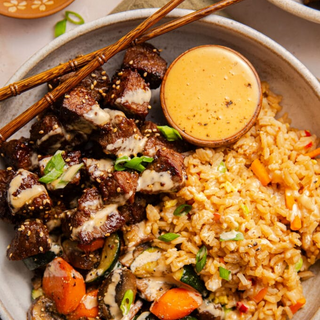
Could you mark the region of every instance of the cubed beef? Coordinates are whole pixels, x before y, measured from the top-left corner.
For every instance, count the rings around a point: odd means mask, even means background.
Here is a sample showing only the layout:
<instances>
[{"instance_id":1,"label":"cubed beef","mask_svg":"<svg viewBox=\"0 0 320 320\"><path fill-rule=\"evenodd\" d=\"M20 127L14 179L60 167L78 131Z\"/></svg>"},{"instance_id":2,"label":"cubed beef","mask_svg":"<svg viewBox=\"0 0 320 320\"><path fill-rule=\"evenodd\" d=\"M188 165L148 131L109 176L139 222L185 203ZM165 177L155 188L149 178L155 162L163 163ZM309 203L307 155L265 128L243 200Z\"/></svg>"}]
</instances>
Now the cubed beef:
<instances>
[{"instance_id":1,"label":"cubed beef","mask_svg":"<svg viewBox=\"0 0 320 320\"><path fill-rule=\"evenodd\" d=\"M145 138L141 135L140 131L136 125L134 120L126 118L123 114L116 114L113 118L110 124L105 127L105 129L101 130L97 138L105 153L110 154L116 155L117 157L126 156L136 155L142 152L144 148L147 138Z\"/></svg>"},{"instance_id":2,"label":"cubed beef","mask_svg":"<svg viewBox=\"0 0 320 320\"><path fill-rule=\"evenodd\" d=\"M127 225L129 225L137 223L143 221L146 217L146 213L145 209L147 205L147 201L146 200L142 195L136 193L135 197L134 202L130 204L126 204L120 207L119 208L120 213L125 219Z\"/></svg>"},{"instance_id":3,"label":"cubed beef","mask_svg":"<svg viewBox=\"0 0 320 320\"><path fill-rule=\"evenodd\" d=\"M49 251L51 247L51 242L49 237L49 233L47 227L38 219L34 220L25 220L22 224L17 226L15 230L15 234L13 239L8 247L7 252L7 257L11 260L21 260L31 256Z\"/></svg>"},{"instance_id":4,"label":"cubed beef","mask_svg":"<svg viewBox=\"0 0 320 320\"><path fill-rule=\"evenodd\" d=\"M126 51L122 66L125 68L130 68L138 71L145 80L150 84L150 88L153 89L157 88L161 83L167 69L167 63L160 55L160 51L152 45L148 43L144 43L128 48Z\"/></svg>"},{"instance_id":5,"label":"cubed beef","mask_svg":"<svg viewBox=\"0 0 320 320\"><path fill-rule=\"evenodd\" d=\"M100 183L108 177L108 175L112 173L114 169L114 161L110 159L101 159L99 160L91 158L83 158L83 161L85 165L85 167L91 180L95 182Z\"/></svg>"},{"instance_id":6,"label":"cubed beef","mask_svg":"<svg viewBox=\"0 0 320 320\"><path fill-rule=\"evenodd\" d=\"M171 149L159 149L156 153L154 160L151 164L149 164L146 170L142 172L141 176L139 178L137 191L144 193L150 193L171 192L175 192L181 189L184 185L186 177L185 169L183 161L183 156Z\"/></svg>"},{"instance_id":7,"label":"cubed beef","mask_svg":"<svg viewBox=\"0 0 320 320\"><path fill-rule=\"evenodd\" d=\"M131 204L134 200L135 193L136 191L138 178L138 174L133 172L121 171L117 171L109 174L99 185L99 189L101 193L103 201L106 204L115 203L119 205L124 205L127 201Z\"/></svg>"},{"instance_id":8,"label":"cubed beef","mask_svg":"<svg viewBox=\"0 0 320 320\"><path fill-rule=\"evenodd\" d=\"M12 216L11 211L9 208L7 200L7 191L9 183L12 179L14 175L14 171L12 170L0 170L0 219L1 219L9 223L15 223L15 219L16 220L14 216Z\"/></svg>"},{"instance_id":9,"label":"cubed beef","mask_svg":"<svg viewBox=\"0 0 320 320\"><path fill-rule=\"evenodd\" d=\"M60 112L60 118L63 122L67 130L79 131L86 134L90 134L92 130L97 128L102 127L110 121L110 116L105 110L101 109L98 103L92 96L88 90L84 87L78 86L73 89L64 97Z\"/></svg>"},{"instance_id":10,"label":"cubed beef","mask_svg":"<svg viewBox=\"0 0 320 320\"><path fill-rule=\"evenodd\" d=\"M86 88L90 92L92 96L96 101L100 101L105 95L105 93L108 89L110 84L110 80L105 70L99 67L88 76L81 81L78 86L82 86ZM48 84L49 90L51 90L67 80L73 76L74 76L75 72L71 72L55 79Z\"/></svg>"},{"instance_id":11,"label":"cubed beef","mask_svg":"<svg viewBox=\"0 0 320 320\"><path fill-rule=\"evenodd\" d=\"M125 219L120 214L117 209L117 205L113 204L104 206L102 200L101 196L96 188L85 189L83 194L78 201L78 209L72 212L68 218L69 228L71 232L71 240L75 240L81 243L88 243L95 239L103 237L118 230L125 223Z\"/></svg>"},{"instance_id":12,"label":"cubed beef","mask_svg":"<svg viewBox=\"0 0 320 320\"><path fill-rule=\"evenodd\" d=\"M38 158L37 154L33 150L32 142L31 144L29 139L22 137L19 139L11 139L13 140L3 142L1 149L1 155L4 159L6 165L15 169L20 169L20 168L31 171L37 168L38 164Z\"/></svg>"},{"instance_id":13,"label":"cubed beef","mask_svg":"<svg viewBox=\"0 0 320 320\"><path fill-rule=\"evenodd\" d=\"M144 119L147 115L150 107L151 91L150 89L142 77L137 72L130 69L124 69L119 71L113 76L111 89L108 92L105 98L105 104L114 108L122 110L128 117L132 117Z\"/></svg>"},{"instance_id":14,"label":"cubed beef","mask_svg":"<svg viewBox=\"0 0 320 320\"><path fill-rule=\"evenodd\" d=\"M40 118L31 126L30 135L30 139L34 142L35 146L39 151L40 153L47 154L51 154L60 149L64 147L66 143L66 132L56 115L49 113Z\"/></svg>"},{"instance_id":15,"label":"cubed beef","mask_svg":"<svg viewBox=\"0 0 320 320\"><path fill-rule=\"evenodd\" d=\"M13 215L17 215L20 214L24 216L45 216L51 210L52 202L48 194L46 188L42 184L38 182L39 177L35 174L29 171L23 169L19 169L16 173L13 178L9 183L7 193L9 206Z\"/></svg>"}]
</instances>

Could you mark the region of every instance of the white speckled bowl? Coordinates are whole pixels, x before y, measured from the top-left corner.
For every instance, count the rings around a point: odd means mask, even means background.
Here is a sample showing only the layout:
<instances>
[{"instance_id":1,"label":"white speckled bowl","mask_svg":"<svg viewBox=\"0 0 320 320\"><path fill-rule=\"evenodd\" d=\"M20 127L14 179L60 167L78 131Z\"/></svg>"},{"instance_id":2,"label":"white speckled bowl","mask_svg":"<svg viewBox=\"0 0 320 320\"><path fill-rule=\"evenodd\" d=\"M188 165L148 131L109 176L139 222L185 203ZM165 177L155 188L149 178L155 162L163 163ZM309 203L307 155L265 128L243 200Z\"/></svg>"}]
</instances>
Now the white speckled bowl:
<instances>
[{"instance_id":1,"label":"white speckled bowl","mask_svg":"<svg viewBox=\"0 0 320 320\"><path fill-rule=\"evenodd\" d=\"M269 2L290 13L304 19L318 23L320 23L320 2L313 6L317 6L318 10L311 7L304 5L303 0L268 0Z\"/></svg>"},{"instance_id":2,"label":"white speckled bowl","mask_svg":"<svg viewBox=\"0 0 320 320\"><path fill-rule=\"evenodd\" d=\"M179 54L192 47L207 44L217 44L231 47L249 59L262 79L268 81L275 92L283 95L283 111L288 112L293 121L294 126L308 129L320 136L320 85L314 76L295 57L273 41L262 34L252 29L234 21L220 16L212 16L150 41L156 46L163 49L162 55L168 62L172 62ZM19 70L8 82L12 82L39 72L69 59L79 54L87 53L112 43L154 12L153 8L112 15L80 27L58 38L36 54L26 63ZM27 271L22 262L9 262L5 256L6 248L12 237L12 227L0 222L0 315L3 320L16 320L25 319L27 310L30 304L31 285L30 281L31 273ZM0 103L0 125L2 126L19 113L39 99L45 91L46 86L44 85L19 96ZM294 319L306 320L316 317L316 313L320 305L320 296L317 291L320 284L320 275L304 284L307 301L306 307L296 315ZM155 90L151 102L153 106L151 118L161 123L164 119L159 102L159 90ZM121 62L123 55L119 54L109 61L105 68L110 76ZM190 11L182 10L175 10L170 17L175 17L185 14ZM27 130L23 130L17 135L26 134ZM314 272L318 274L319 268L315 267Z\"/></svg>"}]
</instances>

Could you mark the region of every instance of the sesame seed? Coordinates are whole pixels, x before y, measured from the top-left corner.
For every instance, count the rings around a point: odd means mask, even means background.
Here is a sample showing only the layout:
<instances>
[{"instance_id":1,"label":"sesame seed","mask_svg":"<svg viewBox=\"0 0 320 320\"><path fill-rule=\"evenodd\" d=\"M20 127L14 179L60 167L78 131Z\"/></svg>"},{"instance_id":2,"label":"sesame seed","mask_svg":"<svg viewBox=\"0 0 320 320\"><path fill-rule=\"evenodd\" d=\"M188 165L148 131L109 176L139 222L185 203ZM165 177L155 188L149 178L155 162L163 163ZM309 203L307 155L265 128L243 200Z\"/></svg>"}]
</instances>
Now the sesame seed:
<instances>
[{"instance_id":1,"label":"sesame seed","mask_svg":"<svg viewBox=\"0 0 320 320\"><path fill-rule=\"evenodd\" d=\"M53 126L53 128L54 130L58 128L59 126L57 124Z\"/></svg>"},{"instance_id":2,"label":"sesame seed","mask_svg":"<svg viewBox=\"0 0 320 320\"><path fill-rule=\"evenodd\" d=\"M100 89L97 91L101 94L103 94L104 93L102 89Z\"/></svg>"},{"instance_id":3,"label":"sesame seed","mask_svg":"<svg viewBox=\"0 0 320 320\"><path fill-rule=\"evenodd\" d=\"M70 95L65 95L65 98L68 98L66 99L70 98Z\"/></svg>"},{"instance_id":4,"label":"sesame seed","mask_svg":"<svg viewBox=\"0 0 320 320\"><path fill-rule=\"evenodd\" d=\"M1 156L4 157L4 155L5 154L1 153Z\"/></svg>"},{"instance_id":5,"label":"sesame seed","mask_svg":"<svg viewBox=\"0 0 320 320\"><path fill-rule=\"evenodd\" d=\"M92 73L91 72L91 77L94 78L98 77L95 75L97 74Z\"/></svg>"},{"instance_id":6,"label":"sesame seed","mask_svg":"<svg viewBox=\"0 0 320 320\"><path fill-rule=\"evenodd\" d=\"M112 100L115 96L115 94L112 94L111 96Z\"/></svg>"},{"instance_id":7,"label":"sesame seed","mask_svg":"<svg viewBox=\"0 0 320 320\"><path fill-rule=\"evenodd\" d=\"M49 89L52 90L53 88L54 87L50 84L48 84Z\"/></svg>"},{"instance_id":8,"label":"sesame seed","mask_svg":"<svg viewBox=\"0 0 320 320\"><path fill-rule=\"evenodd\" d=\"M10 171L12 170L12 167L7 167L7 170Z\"/></svg>"},{"instance_id":9,"label":"sesame seed","mask_svg":"<svg viewBox=\"0 0 320 320\"><path fill-rule=\"evenodd\" d=\"M92 84L91 83L90 89L93 90L94 89L94 85Z\"/></svg>"},{"instance_id":10,"label":"sesame seed","mask_svg":"<svg viewBox=\"0 0 320 320\"><path fill-rule=\"evenodd\" d=\"M118 76L122 76L123 74L122 70L121 72L118 73Z\"/></svg>"},{"instance_id":11,"label":"sesame seed","mask_svg":"<svg viewBox=\"0 0 320 320\"><path fill-rule=\"evenodd\" d=\"M43 134L44 132L45 131L41 130L40 129L39 134Z\"/></svg>"},{"instance_id":12,"label":"sesame seed","mask_svg":"<svg viewBox=\"0 0 320 320\"><path fill-rule=\"evenodd\" d=\"M119 193L121 192L121 188L119 186L117 189L118 194Z\"/></svg>"},{"instance_id":13,"label":"sesame seed","mask_svg":"<svg viewBox=\"0 0 320 320\"><path fill-rule=\"evenodd\" d=\"M119 81L118 79L116 82L117 85L121 83L120 79Z\"/></svg>"},{"instance_id":14,"label":"sesame seed","mask_svg":"<svg viewBox=\"0 0 320 320\"><path fill-rule=\"evenodd\" d=\"M120 89L120 85L117 85L116 88L118 91Z\"/></svg>"},{"instance_id":15,"label":"sesame seed","mask_svg":"<svg viewBox=\"0 0 320 320\"><path fill-rule=\"evenodd\" d=\"M69 157L65 159L65 162L70 162L71 160Z\"/></svg>"},{"instance_id":16,"label":"sesame seed","mask_svg":"<svg viewBox=\"0 0 320 320\"><path fill-rule=\"evenodd\" d=\"M129 63L131 66L133 64L133 60L132 59Z\"/></svg>"},{"instance_id":17,"label":"sesame seed","mask_svg":"<svg viewBox=\"0 0 320 320\"><path fill-rule=\"evenodd\" d=\"M107 80L107 78L108 77L104 76L103 75L102 80L106 81L104 80Z\"/></svg>"},{"instance_id":18,"label":"sesame seed","mask_svg":"<svg viewBox=\"0 0 320 320\"><path fill-rule=\"evenodd\" d=\"M148 73L146 71L143 75L143 77L147 77Z\"/></svg>"},{"instance_id":19,"label":"sesame seed","mask_svg":"<svg viewBox=\"0 0 320 320\"><path fill-rule=\"evenodd\" d=\"M153 107L150 105L148 105L148 109L151 109Z\"/></svg>"},{"instance_id":20,"label":"sesame seed","mask_svg":"<svg viewBox=\"0 0 320 320\"><path fill-rule=\"evenodd\" d=\"M101 72L101 75L106 75L106 71L105 70Z\"/></svg>"},{"instance_id":21,"label":"sesame seed","mask_svg":"<svg viewBox=\"0 0 320 320\"><path fill-rule=\"evenodd\" d=\"M43 252L43 247L40 246L39 248L40 252Z\"/></svg>"},{"instance_id":22,"label":"sesame seed","mask_svg":"<svg viewBox=\"0 0 320 320\"><path fill-rule=\"evenodd\" d=\"M42 237L44 236L44 233L42 232L40 232L39 236Z\"/></svg>"},{"instance_id":23,"label":"sesame seed","mask_svg":"<svg viewBox=\"0 0 320 320\"><path fill-rule=\"evenodd\" d=\"M97 80L94 80L93 85L96 86L97 84Z\"/></svg>"},{"instance_id":24,"label":"sesame seed","mask_svg":"<svg viewBox=\"0 0 320 320\"><path fill-rule=\"evenodd\" d=\"M113 130L114 133L118 131L117 130L119 129L115 128Z\"/></svg>"}]
</instances>

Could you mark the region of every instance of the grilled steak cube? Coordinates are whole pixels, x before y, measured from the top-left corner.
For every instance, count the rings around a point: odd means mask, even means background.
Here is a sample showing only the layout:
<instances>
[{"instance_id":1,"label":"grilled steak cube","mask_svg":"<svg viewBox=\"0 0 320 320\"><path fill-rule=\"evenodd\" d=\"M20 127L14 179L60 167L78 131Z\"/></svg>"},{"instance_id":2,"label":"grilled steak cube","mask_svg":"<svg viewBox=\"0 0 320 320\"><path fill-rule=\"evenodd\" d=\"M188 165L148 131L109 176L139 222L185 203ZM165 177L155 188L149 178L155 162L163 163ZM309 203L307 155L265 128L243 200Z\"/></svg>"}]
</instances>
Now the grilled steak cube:
<instances>
[{"instance_id":1,"label":"grilled steak cube","mask_svg":"<svg viewBox=\"0 0 320 320\"><path fill-rule=\"evenodd\" d=\"M167 69L167 63L160 55L160 51L152 45L148 43L144 43L128 48L126 51L122 66L125 68L130 68L138 71L143 78L150 84L150 88L154 89L158 88L161 83L165 73Z\"/></svg>"},{"instance_id":2,"label":"grilled steak cube","mask_svg":"<svg viewBox=\"0 0 320 320\"><path fill-rule=\"evenodd\" d=\"M66 143L66 133L64 128L57 117L53 114L47 114L41 118L31 126L30 135L30 139L35 143L35 147L43 153L46 154L51 154L59 149L64 147Z\"/></svg>"},{"instance_id":3,"label":"grilled steak cube","mask_svg":"<svg viewBox=\"0 0 320 320\"><path fill-rule=\"evenodd\" d=\"M113 154L119 157L123 156L127 156L136 155L142 152L144 148L147 138L145 138L141 135L140 131L136 125L134 120L126 118L123 114L116 114L113 118L110 124L105 127L106 128L99 132L98 141L106 154Z\"/></svg>"},{"instance_id":4,"label":"grilled steak cube","mask_svg":"<svg viewBox=\"0 0 320 320\"><path fill-rule=\"evenodd\" d=\"M38 219L34 220L27 220L25 221L15 229L15 234L13 239L7 250L7 256L9 260L21 260L31 256L49 251L51 247L51 242L49 238L49 233L47 227Z\"/></svg>"},{"instance_id":5,"label":"grilled steak cube","mask_svg":"<svg viewBox=\"0 0 320 320\"><path fill-rule=\"evenodd\" d=\"M112 87L108 92L105 98L105 104L110 106L114 108L122 110L126 115L130 117L145 118L148 114L151 96L151 91L146 83L139 73L133 70L129 69L124 69L114 74L112 81Z\"/></svg>"},{"instance_id":6,"label":"grilled steak cube","mask_svg":"<svg viewBox=\"0 0 320 320\"><path fill-rule=\"evenodd\" d=\"M150 193L171 192L175 192L181 189L185 182L186 176L185 169L183 161L183 156L171 149L159 149L156 153L155 157L153 162L149 164L146 170L142 172L141 176L139 177L137 191L144 193Z\"/></svg>"},{"instance_id":7,"label":"grilled steak cube","mask_svg":"<svg viewBox=\"0 0 320 320\"><path fill-rule=\"evenodd\" d=\"M86 134L91 134L92 130L97 128L102 127L109 122L110 116L105 110L101 109L99 105L89 92L85 87L78 86L73 89L64 97L62 105L60 111L60 117L68 130L80 131Z\"/></svg>"},{"instance_id":8,"label":"grilled steak cube","mask_svg":"<svg viewBox=\"0 0 320 320\"><path fill-rule=\"evenodd\" d=\"M117 209L117 204L103 205L101 196L96 188L92 188L90 189L85 189L83 194L78 201L78 207L77 211L73 212L69 218L69 228L71 231L71 240L76 240L82 243L88 243L95 239L103 237L116 231L124 225L125 220L119 213Z\"/></svg>"},{"instance_id":9,"label":"grilled steak cube","mask_svg":"<svg viewBox=\"0 0 320 320\"><path fill-rule=\"evenodd\" d=\"M99 185L99 189L101 193L104 204L116 203L119 205L124 205L127 201L131 204L134 200L135 193L136 191L138 178L138 174L125 171L117 171L108 175Z\"/></svg>"},{"instance_id":10,"label":"grilled steak cube","mask_svg":"<svg viewBox=\"0 0 320 320\"><path fill-rule=\"evenodd\" d=\"M81 81L78 86L84 87L89 91L91 95L96 101L100 101L104 97L105 93L108 89L110 84L110 80L105 70L99 67L88 76ZM71 72L55 79L48 84L49 90L51 90L75 75L75 72Z\"/></svg>"},{"instance_id":11,"label":"grilled steak cube","mask_svg":"<svg viewBox=\"0 0 320 320\"><path fill-rule=\"evenodd\" d=\"M16 223L15 219L16 220L11 214L11 210L9 208L7 198L7 191L9 182L11 181L14 175L14 171L10 170L0 170L0 219L1 219L9 223Z\"/></svg>"},{"instance_id":12,"label":"grilled steak cube","mask_svg":"<svg viewBox=\"0 0 320 320\"><path fill-rule=\"evenodd\" d=\"M110 159L102 159L98 160L91 158L83 158L83 161L85 165L85 167L89 175L91 180L100 183L107 178L108 175L113 172L114 168L114 161Z\"/></svg>"},{"instance_id":13,"label":"grilled steak cube","mask_svg":"<svg viewBox=\"0 0 320 320\"><path fill-rule=\"evenodd\" d=\"M147 203L146 199L141 195L140 194L136 194L134 200L134 202L130 204L126 204L120 207L119 208L120 213L125 219L127 225L135 224L142 221L146 218L146 213L145 208L146 210Z\"/></svg>"},{"instance_id":14,"label":"grilled steak cube","mask_svg":"<svg viewBox=\"0 0 320 320\"><path fill-rule=\"evenodd\" d=\"M12 213L14 215L20 214L24 216L36 216L40 215L42 216L46 214L51 210L52 202L48 194L46 188L42 184L38 182L39 177L35 174L29 171L23 169L19 169L16 173L13 178L9 183L7 193L8 203Z\"/></svg>"},{"instance_id":15,"label":"grilled steak cube","mask_svg":"<svg viewBox=\"0 0 320 320\"><path fill-rule=\"evenodd\" d=\"M13 140L3 142L1 149L1 155L4 159L6 165L15 169L19 169L20 168L31 171L37 168L38 164L38 159L37 155L33 150L32 144L31 144L29 139L22 137L19 139L11 139Z\"/></svg>"}]
</instances>

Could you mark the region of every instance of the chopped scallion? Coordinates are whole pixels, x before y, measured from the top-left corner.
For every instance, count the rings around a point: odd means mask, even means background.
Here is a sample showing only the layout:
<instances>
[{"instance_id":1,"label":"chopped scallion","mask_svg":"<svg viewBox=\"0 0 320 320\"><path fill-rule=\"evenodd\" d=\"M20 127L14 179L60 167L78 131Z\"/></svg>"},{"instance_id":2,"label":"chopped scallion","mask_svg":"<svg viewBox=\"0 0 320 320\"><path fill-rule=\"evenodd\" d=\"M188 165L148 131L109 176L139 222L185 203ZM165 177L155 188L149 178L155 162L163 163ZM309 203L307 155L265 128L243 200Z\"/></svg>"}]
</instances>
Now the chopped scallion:
<instances>
[{"instance_id":1,"label":"chopped scallion","mask_svg":"<svg viewBox=\"0 0 320 320\"><path fill-rule=\"evenodd\" d=\"M240 206L242 209L245 216L248 216L249 214L249 210L247 206L248 205L246 205L242 203L241 202Z\"/></svg>"},{"instance_id":2,"label":"chopped scallion","mask_svg":"<svg viewBox=\"0 0 320 320\"><path fill-rule=\"evenodd\" d=\"M49 173L41 177L38 181L44 183L50 183L59 178L63 173L63 172L61 169L60 171L53 168Z\"/></svg>"},{"instance_id":3,"label":"chopped scallion","mask_svg":"<svg viewBox=\"0 0 320 320\"><path fill-rule=\"evenodd\" d=\"M154 159L151 157L143 156L139 157L135 157L131 159L127 156L124 156L119 158L115 161L115 165L114 167L116 171L122 171L126 169L130 169L135 170L141 172L145 170L147 168L142 164L147 163L151 163Z\"/></svg>"},{"instance_id":4,"label":"chopped scallion","mask_svg":"<svg viewBox=\"0 0 320 320\"><path fill-rule=\"evenodd\" d=\"M67 21L68 20L64 19L60 21L59 21L55 24L54 31L54 36L57 37L58 37L66 32L66 25Z\"/></svg>"},{"instance_id":5,"label":"chopped scallion","mask_svg":"<svg viewBox=\"0 0 320 320\"><path fill-rule=\"evenodd\" d=\"M234 230L227 232L220 233L220 241L235 241L244 240L244 237L242 233Z\"/></svg>"},{"instance_id":6,"label":"chopped scallion","mask_svg":"<svg viewBox=\"0 0 320 320\"><path fill-rule=\"evenodd\" d=\"M231 271L228 270L222 267L219 267L219 274L222 279L229 281L231 280Z\"/></svg>"},{"instance_id":7,"label":"chopped scallion","mask_svg":"<svg viewBox=\"0 0 320 320\"><path fill-rule=\"evenodd\" d=\"M221 173L226 173L228 171L224 161L221 161L221 162L218 167L218 171Z\"/></svg>"},{"instance_id":8,"label":"chopped scallion","mask_svg":"<svg viewBox=\"0 0 320 320\"><path fill-rule=\"evenodd\" d=\"M74 24L79 25L84 24L85 22L82 16L79 14L75 12L71 11L66 11L65 14L66 20ZM76 19L76 20L72 18L73 15Z\"/></svg>"},{"instance_id":9,"label":"chopped scallion","mask_svg":"<svg viewBox=\"0 0 320 320\"><path fill-rule=\"evenodd\" d=\"M132 290L130 289L126 291L122 300L120 307L121 310L123 315L124 316L128 315L130 308L134 298L134 294Z\"/></svg>"},{"instance_id":10,"label":"chopped scallion","mask_svg":"<svg viewBox=\"0 0 320 320\"><path fill-rule=\"evenodd\" d=\"M197 253L196 256L196 263L195 268L196 266L196 271L199 273L204 267L206 263L207 257L207 248L204 246L203 245Z\"/></svg>"},{"instance_id":11,"label":"chopped scallion","mask_svg":"<svg viewBox=\"0 0 320 320\"><path fill-rule=\"evenodd\" d=\"M301 256L299 260L295 265L295 269L298 273L299 272L303 264L303 260Z\"/></svg>"},{"instance_id":12,"label":"chopped scallion","mask_svg":"<svg viewBox=\"0 0 320 320\"><path fill-rule=\"evenodd\" d=\"M157 126L158 130L162 133L167 140L168 141L175 141L181 139L182 141L182 137L180 133L175 129L171 127L164 125L166 126Z\"/></svg>"},{"instance_id":13,"label":"chopped scallion","mask_svg":"<svg viewBox=\"0 0 320 320\"><path fill-rule=\"evenodd\" d=\"M179 237L180 237L180 235L175 233L167 233L165 234L164 234L158 237L158 239L165 242L169 242L174 240Z\"/></svg>"},{"instance_id":14,"label":"chopped scallion","mask_svg":"<svg viewBox=\"0 0 320 320\"><path fill-rule=\"evenodd\" d=\"M131 159L127 156L122 156L124 157L117 158L115 162L114 169L117 171L122 171L126 169L123 165Z\"/></svg>"},{"instance_id":15,"label":"chopped scallion","mask_svg":"<svg viewBox=\"0 0 320 320\"><path fill-rule=\"evenodd\" d=\"M176 216L180 216L188 214L192 208L192 206L187 204L183 204L179 206L174 210L173 215Z\"/></svg>"},{"instance_id":16,"label":"chopped scallion","mask_svg":"<svg viewBox=\"0 0 320 320\"><path fill-rule=\"evenodd\" d=\"M61 171L64 167L65 166L65 162L62 156L62 152L64 151L58 150L51 158L47 164L44 170L44 173L47 174L53 170L54 169L58 170L56 171Z\"/></svg>"}]
</instances>

